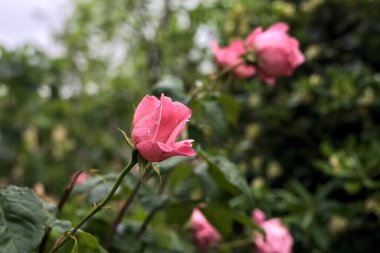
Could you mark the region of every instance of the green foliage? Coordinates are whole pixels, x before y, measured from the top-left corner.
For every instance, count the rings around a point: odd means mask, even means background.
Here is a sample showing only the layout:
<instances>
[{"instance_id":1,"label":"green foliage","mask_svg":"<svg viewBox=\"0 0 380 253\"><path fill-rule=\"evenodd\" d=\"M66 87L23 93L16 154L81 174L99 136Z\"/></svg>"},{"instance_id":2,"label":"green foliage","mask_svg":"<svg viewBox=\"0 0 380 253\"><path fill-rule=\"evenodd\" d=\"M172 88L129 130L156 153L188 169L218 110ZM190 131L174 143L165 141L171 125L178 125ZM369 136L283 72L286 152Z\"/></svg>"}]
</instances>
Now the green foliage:
<instances>
[{"instance_id":1,"label":"green foliage","mask_svg":"<svg viewBox=\"0 0 380 253\"><path fill-rule=\"evenodd\" d=\"M41 202L30 189L13 186L8 186L8 187L0 190L0 252L12 252L16 253L31 252L38 246L44 234L45 213L42 207L42 203Z\"/></svg>"},{"instance_id":2,"label":"green foliage","mask_svg":"<svg viewBox=\"0 0 380 253\"><path fill-rule=\"evenodd\" d=\"M62 253L66 252L75 253L107 253L107 251L101 246L96 238L90 234L83 231L78 231L78 234L74 237L70 237L70 242L65 245L56 252L58 252Z\"/></svg>"},{"instance_id":3,"label":"green foliage","mask_svg":"<svg viewBox=\"0 0 380 253\"><path fill-rule=\"evenodd\" d=\"M244 177L240 174L238 168L232 163L227 160L223 157L210 157L204 152L199 153L203 156L208 163L209 167L208 168L209 172L213 179L217 182L219 186L224 188L228 191L234 194L245 194L250 197L251 191Z\"/></svg>"}]
</instances>

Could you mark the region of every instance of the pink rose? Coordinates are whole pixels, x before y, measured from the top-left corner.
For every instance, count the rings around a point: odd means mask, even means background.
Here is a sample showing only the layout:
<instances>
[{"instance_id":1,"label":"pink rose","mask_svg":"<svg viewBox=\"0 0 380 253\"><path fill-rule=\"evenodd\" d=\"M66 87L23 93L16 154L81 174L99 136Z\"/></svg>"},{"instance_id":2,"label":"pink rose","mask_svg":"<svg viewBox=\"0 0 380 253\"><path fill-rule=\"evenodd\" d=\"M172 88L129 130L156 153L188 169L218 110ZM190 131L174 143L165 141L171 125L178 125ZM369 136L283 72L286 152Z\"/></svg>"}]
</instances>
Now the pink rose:
<instances>
[{"instance_id":1,"label":"pink rose","mask_svg":"<svg viewBox=\"0 0 380 253\"><path fill-rule=\"evenodd\" d=\"M185 140L176 142L176 138L182 133L185 128L187 122L191 116L191 110L183 104L178 102L172 102L172 100L162 94L160 100L153 96L145 96L136 109L133 120L132 140L140 155L145 159L152 162L158 162L173 156L194 156L195 152L192 148L192 140Z\"/></svg>"},{"instance_id":2,"label":"pink rose","mask_svg":"<svg viewBox=\"0 0 380 253\"><path fill-rule=\"evenodd\" d=\"M279 22L273 25L264 32L261 27L256 28L246 40L246 44L247 48L256 51L256 54L258 66L258 74L261 79L270 84L274 84L277 77L282 76L291 76L296 67L304 62L304 57L299 48L299 42L294 38L289 36L287 33L289 29L288 24Z\"/></svg>"},{"instance_id":3,"label":"pink rose","mask_svg":"<svg viewBox=\"0 0 380 253\"><path fill-rule=\"evenodd\" d=\"M198 246L201 250L205 251L211 247L216 245L221 239L221 235L219 233L207 220L198 208L194 208L191 217L191 224L192 226L194 239Z\"/></svg>"},{"instance_id":4,"label":"pink rose","mask_svg":"<svg viewBox=\"0 0 380 253\"><path fill-rule=\"evenodd\" d=\"M293 239L290 233L286 227L282 223L280 219L276 218L265 220L265 215L260 209L255 209L252 214L253 220L263 228L265 232L266 236L266 241L262 235L257 233L255 241L257 250L254 252L261 253L292 253Z\"/></svg>"},{"instance_id":5,"label":"pink rose","mask_svg":"<svg viewBox=\"0 0 380 253\"><path fill-rule=\"evenodd\" d=\"M217 64L223 68L231 68L236 67L232 72L237 76L243 78L248 78L254 75L256 71L254 67L249 65L245 64L243 58L242 58L247 52L245 48L244 42L239 40L234 40L228 47L220 48L217 42L212 42L211 47L212 45L212 51L215 56Z\"/></svg>"}]
</instances>

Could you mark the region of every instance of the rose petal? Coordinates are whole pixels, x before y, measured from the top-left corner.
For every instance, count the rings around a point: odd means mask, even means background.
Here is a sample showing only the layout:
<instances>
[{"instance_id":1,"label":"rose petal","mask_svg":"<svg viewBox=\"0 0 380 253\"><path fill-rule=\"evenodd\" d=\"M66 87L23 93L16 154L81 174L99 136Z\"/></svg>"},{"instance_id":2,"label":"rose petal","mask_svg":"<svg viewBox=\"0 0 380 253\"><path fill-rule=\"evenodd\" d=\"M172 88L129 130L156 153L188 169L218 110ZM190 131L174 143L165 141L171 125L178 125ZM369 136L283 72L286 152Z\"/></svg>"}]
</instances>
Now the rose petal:
<instances>
[{"instance_id":1,"label":"rose petal","mask_svg":"<svg viewBox=\"0 0 380 253\"><path fill-rule=\"evenodd\" d=\"M192 149L192 144L193 140L187 139L189 140L185 140L175 143L174 146L175 152L182 156L188 156L190 157L195 155L196 154L193 148Z\"/></svg>"},{"instance_id":2,"label":"rose petal","mask_svg":"<svg viewBox=\"0 0 380 253\"><path fill-rule=\"evenodd\" d=\"M268 48L276 48L280 50L282 50L286 52L290 52L290 48L292 48L288 45L290 44L289 40L286 34L282 33L270 32L266 31L261 34L257 36L254 45L255 48L260 54L261 50L264 50Z\"/></svg>"},{"instance_id":3,"label":"rose petal","mask_svg":"<svg viewBox=\"0 0 380 253\"><path fill-rule=\"evenodd\" d=\"M216 41L212 41L211 44L212 53L215 55L219 54L219 53L221 49L219 45Z\"/></svg>"},{"instance_id":4,"label":"rose petal","mask_svg":"<svg viewBox=\"0 0 380 253\"><path fill-rule=\"evenodd\" d=\"M269 27L266 31L276 32L280 32L287 33L289 29L289 28L288 24L287 24L283 22L280 22L276 23Z\"/></svg>"},{"instance_id":5,"label":"rose petal","mask_svg":"<svg viewBox=\"0 0 380 253\"><path fill-rule=\"evenodd\" d=\"M276 81L275 78L270 77L268 76L259 69L259 78L265 82L271 85L275 85Z\"/></svg>"},{"instance_id":6,"label":"rose petal","mask_svg":"<svg viewBox=\"0 0 380 253\"><path fill-rule=\"evenodd\" d=\"M156 97L152 96L145 96L139 104L136 109L135 114L134 112L133 124L137 124L135 123L145 116L151 114L153 110L154 111L159 107L161 103L160 102Z\"/></svg>"},{"instance_id":7,"label":"rose petal","mask_svg":"<svg viewBox=\"0 0 380 253\"><path fill-rule=\"evenodd\" d=\"M292 74L293 70L291 64L288 60L288 56L289 56L288 52L276 47L269 47L260 51L259 56L259 61L258 63L261 70L269 77L275 77L284 75L289 76Z\"/></svg>"},{"instance_id":8,"label":"rose petal","mask_svg":"<svg viewBox=\"0 0 380 253\"><path fill-rule=\"evenodd\" d=\"M292 47L293 49L290 55L289 60L291 63L293 68L295 68L299 65L303 63L305 60L304 56L299 49L299 43L296 39L292 38L290 38L290 42L292 43Z\"/></svg>"},{"instance_id":9,"label":"rose petal","mask_svg":"<svg viewBox=\"0 0 380 253\"><path fill-rule=\"evenodd\" d=\"M182 123L181 121L173 131L169 137L166 143L168 145L172 145L174 144L177 137L182 133L186 126L186 122L188 121L183 121Z\"/></svg>"},{"instance_id":10,"label":"rose petal","mask_svg":"<svg viewBox=\"0 0 380 253\"><path fill-rule=\"evenodd\" d=\"M256 69L254 67L244 63L242 58L247 52L244 42L240 40L233 40L229 46L222 48L215 42L211 43L213 53L215 57L217 64L224 68L235 67L233 73L237 76L243 78L247 78L251 77L256 73ZM239 67L237 65L240 63Z\"/></svg>"},{"instance_id":11,"label":"rose petal","mask_svg":"<svg viewBox=\"0 0 380 253\"><path fill-rule=\"evenodd\" d=\"M252 213L252 217L255 223L259 224L263 222L266 218L266 216L263 211L260 211L262 210L255 208L257 209L254 209Z\"/></svg>"},{"instance_id":12,"label":"rose petal","mask_svg":"<svg viewBox=\"0 0 380 253\"><path fill-rule=\"evenodd\" d=\"M199 247L200 248L205 251L212 246L214 246L217 242L221 240L221 236L217 230L210 224L198 208L194 208L191 217L191 224L193 229L194 237L194 238L196 242Z\"/></svg>"},{"instance_id":13,"label":"rose petal","mask_svg":"<svg viewBox=\"0 0 380 253\"><path fill-rule=\"evenodd\" d=\"M149 107L148 105L150 104L145 104L140 111L140 113L137 118L133 125L132 136L132 140L135 145L139 144L140 142L150 140L154 140L160 121L160 118L162 107L160 103L158 107L154 107L157 105L153 104L149 114L142 114L144 113L142 112L147 113Z\"/></svg>"},{"instance_id":14,"label":"rose petal","mask_svg":"<svg viewBox=\"0 0 380 253\"><path fill-rule=\"evenodd\" d=\"M252 47L254 47L255 42L258 35L260 35L263 31L262 27L257 27L247 38L245 42L247 46Z\"/></svg>"},{"instance_id":15,"label":"rose petal","mask_svg":"<svg viewBox=\"0 0 380 253\"><path fill-rule=\"evenodd\" d=\"M175 144L174 146L169 146L164 143L160 142L148 141L144 141L136 145L137 149L143 158L149 161L154 162L158 162L164 160L173 156L195 156L195 151L191 147L191 140L186 140Z\"/></svg>"},{"instance_id":16,"label":"rose petal","mask_svg":"<svg viewBox=\"0 0 380 253\"><path fill-rule=\"evenodd\" d=\"M275 218L267 220L264 219L265 215L260 209L255 209L253 212L254 220L258 220L260 225L265 232L266 238L265 241L263 235L256 233L255 240L256 248L258 253L292 253L293 240L292 236L287 228L283 224L279 218Z\"/></svg>"},{"instance_id":17,"label":"rose petal","mask_svg":"<svg viewBox=\"0 0 380 253\"><path fill-rule=\"evenodd\" d=\"M245 46L243 41L239 40L232 40L232 41L229 47L227 47L231 50L229 51L233 51L236 56L239 56L236 58L238 58L242 55L246 53L246 51Z\"/></svg>"},{"instance_id":18,"label":"rose petal","mask_svg":"<svg viewBox=\"0 0 380 253\"><path fill-rule=\"evenodd\" d=\"M161 98L161 104L162 108L161 113L160 123L155 136L154 139L157 142L167 143L169 138L173 132L180 123L185 122L191 117L191 111L188 107L181 103L177 102L172 102L171 98L164 96L162 93Z\"/></svg>"},{"instance_id":19,"label":"rose petal","mask_svg":"<svg viewBox=\"0 0 380 253\"><path fill-rule=\"evenodd\" d=\"M251 77L255 75L256 71L255 67L247 65L240 65L242 66L238 66L234 71L234 73L238 76L243 78L247 78Z\"/></svg>"}]
</instances>

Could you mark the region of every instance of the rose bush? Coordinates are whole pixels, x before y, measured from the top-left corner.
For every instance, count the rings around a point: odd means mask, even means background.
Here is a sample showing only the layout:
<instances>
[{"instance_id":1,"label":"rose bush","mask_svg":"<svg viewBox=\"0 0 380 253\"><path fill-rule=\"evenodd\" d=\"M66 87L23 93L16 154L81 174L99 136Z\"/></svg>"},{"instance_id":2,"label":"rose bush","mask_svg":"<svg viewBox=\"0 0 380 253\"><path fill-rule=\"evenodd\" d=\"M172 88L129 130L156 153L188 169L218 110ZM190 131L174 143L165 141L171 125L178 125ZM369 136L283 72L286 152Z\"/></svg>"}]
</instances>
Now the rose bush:
<instances>
[{"instance_id":1,"label":"rose bush","mask_svg":"<svg viewBox=\"0 0 380 253\"><path fill-rule=\"evenodd\" d=\"M259 235L251 215L253 208L261 208L283 222L273 225L282 233L281 224L286 222L294 241L293 252L325 252L346 253L379 252L380 225L379 198L379 117L380 91L378 70L380 55L379 42L375 35L380 33L377 1L213 1L139 1L77 0L64 31L57 37L65 52L62 56L51 56L31 46L12 49L0 45L0 188L11 184L28 186L38 192L38 186L44 186L43 204L28 190L15 187L0 189L0 237L5 238L0 245L0 252L48 252L55 243L80 223L89 211L99 207L104 196L117 181L121 185L95 218L87 219L58 252L112 252L171 252L192 253L201 252L188 225L193 209L203 203L201 211L224 239L206 252L243 253L258 249L252 234ZM195 142L200 155L193 159L174 157L153 165L138 160L145 170L134 168L119 181L126 164L135 160L137 152L126 146L116 128L130 129L135 107L147 92L159 98L161 93L185 104L193 111L182 139L188 134ZM276 86L262 85L259 72L270 75L262 59L269 57L252 43L250 48L245 39L257 26L268 27L283 19L291 28L290 32L278 31L276 36L293 36L299 41L308 63L299 66L290 78L279 78L286 75L261 76L265 81L282 83ZM244 46L236 58L245 66L252 66L258 73L244 79L231 71L235 65L220 66L210 54L210 43L217 35L220 45L227 45L237 37ZM70 175L79 170L91 171L91 179L70 191ZM258 31L259 38L271 28ZM161 179L153 173L153 169L160 171ZM267 37L266 46L275 47ZM289 60L280 53L280 61ZM278 45L279 51L286 51L282 45Z\"/></svg>"}]
</instances>

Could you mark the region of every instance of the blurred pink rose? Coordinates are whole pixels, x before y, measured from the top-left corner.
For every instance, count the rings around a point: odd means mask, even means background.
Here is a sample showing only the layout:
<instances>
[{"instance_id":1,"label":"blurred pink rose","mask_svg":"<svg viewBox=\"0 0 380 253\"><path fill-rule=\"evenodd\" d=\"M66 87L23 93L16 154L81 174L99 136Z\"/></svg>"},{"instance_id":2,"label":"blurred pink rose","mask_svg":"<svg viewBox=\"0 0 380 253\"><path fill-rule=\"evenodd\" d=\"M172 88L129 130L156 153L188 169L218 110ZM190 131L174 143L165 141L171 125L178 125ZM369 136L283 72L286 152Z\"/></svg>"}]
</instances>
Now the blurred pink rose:
<instances>
[{"instance_id":1,"label":"blurred pink rose","mask_svg":"<svg viewBox=\"0 0 380 253\"><path fill-rule=\"evenodd\" d=\"M183 104L178 102L172 102L172 100L162 94L160 100L153 96L145 96L136 109L133 120L132 140L140 155L145 159L152 162L158 162L173 156L194 156L195 152L192 148L192 140L185 140L176 142L176 138L182 133L185 128L187 122L191 116L191 110Z\"/></svg>"},{"instance_id":2,"label":"blurred pink rose","mask_svg":"<svg viewBox=\"0 0 380 253\"><path fill-rule=\"evenodd\" d=\"M198 246L201 250L205 251L211 247L216 245L221 239L221 235L219 233L207 220L198 208L194 208L191 217L191 224L192 226L194 239Z\"/></svg>"},{"instance_id":3,"label":"blurred pink rose","mask_svg":"<svg viewBox=\"0 0 380 253\"><path fill-rule=\"evenodd\" d=\"M252 214L253 220L263 228L266 234L266 242L262 235L258 233L256 235L256 240L255 240L257 251L253 252L262 253L292 253L293 239L290 233L286 227L282 223L280 219L276 218L265 220L265 215L260 209L255 209Z\"/></svg>"},{"instance_id":4,"label":"blurred pink rose","mask_svg":"<svg viewBox=\"0 0 380 253\"><path fill-rule=\"evenodd\" d=\"M75 182L75 185L80 185L84 183L91 177L88 173L84 172L81 172L77 178Z\"/></svg>"},{"instance_id":5,"label":"blurred pink rose","mask_svg":"<svg viewBox=\"0 0 380 253\"><path fill-rule=\"evenodd\" d=\"M246 40L246 45L248 49L256 50L257 54L258 74L261 79L270 84L275 84L275 78L282 76L291 76L296 67L304 62L304 57L299 48L299 42L294 38L289 36L287 33L289 29L288 24L279 22L273 25L265 31L260 27L256 28L248 37Z\"/></svg>"},{"instance_id":6,"label":"blurred pink rose","mask_svg":"<svg viewBox=\"0 0 380 253\"><path fill-rule=\"evenodd\" d=\"M254 67L249 65L245 64L243 58L242 58L247 52L245 48L244 42L239 40L235 40L228 46L221 49L217 42L212 42L211 44L213 53L215 57L217 64L223 68L227 68L237 66L232 72L237 76L243 78L248 78L254 75L256 71Z\"/></svg>"}]
</instances>

